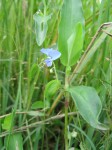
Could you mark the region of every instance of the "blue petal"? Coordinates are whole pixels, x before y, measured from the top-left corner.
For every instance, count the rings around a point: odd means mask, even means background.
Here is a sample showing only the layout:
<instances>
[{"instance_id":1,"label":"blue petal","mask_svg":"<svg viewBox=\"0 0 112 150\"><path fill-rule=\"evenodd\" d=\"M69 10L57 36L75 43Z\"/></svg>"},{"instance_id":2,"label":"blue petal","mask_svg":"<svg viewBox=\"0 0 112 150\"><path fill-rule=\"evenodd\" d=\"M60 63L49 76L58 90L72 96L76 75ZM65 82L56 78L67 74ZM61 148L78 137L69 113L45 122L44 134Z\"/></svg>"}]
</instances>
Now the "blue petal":
<instances>
[{"instance_id":1,"label":"blue petal","mask_svg":"<svg viewBox=\"0 0 112 150\"><path fill-rule=\"evenodd\" d=\"M41 52L45 54L53 60L55 60L61 56L61 53L59 51L55 50L51 49L53 48L47 49L43 49L45 48L41 49Z\"/></svg>"},{"instance_id":2,"label":"blue petal","mask_svg":"<svg viewBox=\"0 0 112 150\"><path fill-rule=\"evenodd\" d=\"M60 52L56 50L53 50L49 52L48 56L51 57L52 60L55 60L61 56L61 53Z\"/></svg>"},{"instance_id":3,"label":"blue petal","mask_svg":"<svg viewBox=\"0 0 112 150\"><path fill-rule=\"evenodd\" d=\"M41 51L43 53L47 55L48 57L49 55L49 53L53 50L51 49L46 49L42 48Z\"/></svg>"},{"instance_id":4,"label":"blue petal","mask_svg":"<svg viewBox=\"0 0 112 150\"><path fill-rule=\"evenodd\" d=\"M49 58L45 60L45 62L48 67L52 66L52 59Z\"/></svg>"}]
</instances>

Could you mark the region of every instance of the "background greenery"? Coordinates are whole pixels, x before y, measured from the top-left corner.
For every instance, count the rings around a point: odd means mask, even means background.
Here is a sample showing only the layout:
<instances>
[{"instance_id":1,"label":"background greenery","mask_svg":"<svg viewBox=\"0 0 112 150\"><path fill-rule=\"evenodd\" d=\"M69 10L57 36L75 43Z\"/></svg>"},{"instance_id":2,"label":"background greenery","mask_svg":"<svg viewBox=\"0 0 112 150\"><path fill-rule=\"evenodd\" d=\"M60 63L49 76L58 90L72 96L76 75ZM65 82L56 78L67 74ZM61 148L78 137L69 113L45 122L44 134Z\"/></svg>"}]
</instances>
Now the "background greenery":
<instances>
[{"instance_id":1,"label":"background greenery","mask_svg":"<svg viewBox=\"0 0 112 150\"><path fill-rule=\"evenodd\" d=\"M64 119L59 117L59 115L64 113L64 98L62 98L60 102L53 111L51 115L47 118L44 114L45 109L42 102L44 101L44 92L45 86L50 80L55 78L54 73L51 73L47 67L39 68L39 65L42 61L43 57L39 50L43 47L56 47L58 35L58 27L60 19L60 12L63 1L61 0L48 0L45 5L45 1L37 0L1 0L0 3L0 117L0 150L5 149L8 138L7 133L9 136L15 127L20 134L15 135L18 142L22 145L20 149L24 148L30 150L44 149L49 150L64 150ZM112 150L112 135L111 131L112 127L112 109L111 70L112 37L108 36L104 41L92 58L74 82L75 85L90 85L96 89L102 101L103 109L100 118L101 122L108 123L110 130L106 131L99 131L89 126L78 113L72 102L69 105L69 112L75 112L75 114L69 116L69 146L81 150L89 150L93 149L100 150ZM84 50L86 49L96 32L101 25L103 23L112 21L112 4L111 0L102 0L101 3L97 0L82 0L85 20L85 28L86 30L84 46ZM48 21L48 29L47 36L42 46L37 46L34 30L34 23L33 16L37 10L44 11L44 7L46 7L48 16L52 12L52 17ZM59 61L56 61L56 66L59 78L63 84L65 68L61 66ZM51 102L57 97L57 92ZM40 101L36 106L36 101ZM12 115L6 116L12 112ZM77 136L73 135L77 132ZM48 119L45 124L45 119ZM99 40L99 36L98 38L95 40ZM8 143L11 143L10 139ZM21 138L22 134L23 141ZM19 112L19 114L15 113Z\"/></svg>"}]
</instances>

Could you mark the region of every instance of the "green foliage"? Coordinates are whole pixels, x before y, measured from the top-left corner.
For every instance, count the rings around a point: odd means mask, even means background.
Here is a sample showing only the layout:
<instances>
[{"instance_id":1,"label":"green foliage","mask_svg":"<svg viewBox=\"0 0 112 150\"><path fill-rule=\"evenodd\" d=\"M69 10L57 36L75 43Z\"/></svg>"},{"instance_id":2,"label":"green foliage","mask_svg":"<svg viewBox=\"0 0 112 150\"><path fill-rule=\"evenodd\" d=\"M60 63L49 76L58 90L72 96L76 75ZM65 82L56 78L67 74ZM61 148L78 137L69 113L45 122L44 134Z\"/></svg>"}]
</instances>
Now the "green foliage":
<instances>
[{"instance_id":1,"label":"green foliage","mask_svg":"<svg viewBox=\"0 0 112 150\"><path fill-rule=\"evenodd\" d=\"M26 113L30 116L34 116L35 117L40 116L44 116L44 113L37 111L29 111Z\"/></svg>"},{"instance_id":2,"label":"green foliage","mask_svg":"<svg viewBox=\"0 0 112 150\"><path fill-rule=\"evenodd\" d=\"M112 135L110 130L102 131L91 126L94 119L99 124L98 118L102 122L100 127L104 127L102 124L107 124L111 130L111 116L112 104L111 91L112 87L111 84L112 78L110 63L111 65L112 42L111 33L112 35L112 25L104 26L95 38L94 36L102 23L111 22L112 18L112 0L92 0L43 0L0 0L0 150L7 149L5 148L15 149L16 142L22 148L29 150L49 150L56 149L65 150L65 140L68 142L68 149L73 148L71 149L106 150L111 150L112 144ZM91 106L91 102L87 99L87 104L83 109L81 104L81 110L77 107L77 103L83 103L84 98L80 95L73 90L71 94L63 91L67 87L78 87L81 85L85 85L85 87L94 87L99 96L102 104L102 111L100 105L99 98L95 101L98 105L96 111ZM41 48L51 48L59 50L62 54L61 61L57 59L55 66L56 69L54 73L54 68L47 68L43 63L43 57L40 52ZM88 105L94 113L92 118L89 117L87 112L85 110L80 118L77 111L78 110L81 115L81 113ZM69 133L73 133L74 129L78 136L69 138ZM46 104L49 103L51 107L46 109ZM88 51L88 47L93 39L95 39L92 43ZM65 138L65 128L68 134L66 134L67 141ZM55 79L57 73L58 81ZM64 118L66 118L66 124L65 126ZM85 92L87 97L89 94ZM86 113L86 116L82 116ZM14 141L15 138L17 142Z\"/></svg>"},{"instance_id":3,"label":"green foliage","mask_svg":"<svg viewBox=\"0 0 112 150\"><path fill-rule=\"evenodd\" d=\"M77 1L78 0L69 0L71 1L64 0L64 3L61 12L61 19L59 27L59 33L58 44L59 50L61 53L62 54L61 59L62 64L66 66L71 66L75 64L79 58L80 55L82 50L83 45L84 31L84 19L82 11L82 5L81 0Z\"/></svg>"},{"instance_id":4,"label":"green foliage","mask_svg":"<svg viewBox=\"0 0 112 150\"><path fill-rule=\"evenodd\" d=\"M36 75L37 74L38 74L39 67L38 69L37 64L33 64L29 73L29 77L27 77L31 80L30 81L34 80L34 78Z\"/></svg>"},{"instance_id":5,"label":"green foliage","mask_svg":"<svg viewBox=\"0 0 112 150\"><path fill-rule=\"evenodd\" d=\"M37 101L33 103L31 107L31 109L33 109L36 110L34 109L44 108L44 102L42 101Z\"/></svg>"},{"instance_id":6,"label":"green foliage","mask_svg":"<svg viewBox=\"0 0 112 150\"><path fill-rule=\"evenodd\" d=\"M96 90L94 88L85 86L77 86L75 87L69 88L68 90L70 93L72 97L74 102L75 102L77 108L82 117L92 126L95 128L103 130L104 130L108 129L105 127L98 121L100 113L101 113L102 105L101 101L98 95L97 94Z\"/></svg>"},{"instance_id":7,"label":"green foliage","mask_svg":"<svg viewBox=\"0 0 112 150\"><path fill-rule=\"evenodd\" d=\"M51 14L47 16L39 12L36 12L34 16L35 26L36 41L39 46L41 46L44 41L45 40L48 28L48 23L47 22L50 18L51 20Z\"/></svg>"},{"instance_id":8,"label":"green foliage","mask_svg":"<svg viewBox=\"0 0 112 150\"><path fill-rule=\"evenodd\" d=\"M7 116L6 116L4 120L2 125L2 129L9 130L10 130L12 122L12 114L11 114Z\"/></svg>"},{"instance_id":9,"label":"green foliage","mask_svg":"<svg viewBox=\"0 0 112 150\"><path fill-rule=\"evenodd\" d=\"M108 35L104 33L103 32L100 36L94 43L90 48L90 49L87 54L86 52L84 56L83 54L84 58L83 56L81 60L80 62L81 62L79 66L78 65L76 72L77 70L77 74L74 74L73 80L74 79L75 79L79 73L83 70L86 65L87 65L91 58L101 45L103 43L107 36ZM106 32L112 32L112 27L108 27L106 30Z\"/></svg>"},{"instance_id":10,"label":"green foliage","mask_svg":"<svg viewBox=\"0 0 112 150\"><path fill-rule=\"evenodd\" d=\"M20 133L15 133L17 134L13 134L11 135L6 137L4 143L5 141L5 146L7 150L23 150L23 141L22 134Z\"/></svg>"},{"instance_id":11,"label":"green foliage","mask_svg":"<svg viewBox=\"0 0 112 150\"><path fill-rule=\"evenodd\" d=\"M48 83L47 84L45 88L45 95L46 99L50 100L50 98L52 98L60 88L61 86L61 84L59 80L52 80Z\"/></svg>"},{"instance_id":12,"label":"green foliage","mask_svg":"<svg viewBox=\"0 0 112 150\"><path fill-rule=\"evenodd\" d=\"M81 23L78 23L76 26L76 27L73 33L69 38L67 41L68 51L68 64L67 62L68 65L66 66L71 66L75 64L79 58L82 50L83 44L83 28Z\"/></svg>"}]
</instances>

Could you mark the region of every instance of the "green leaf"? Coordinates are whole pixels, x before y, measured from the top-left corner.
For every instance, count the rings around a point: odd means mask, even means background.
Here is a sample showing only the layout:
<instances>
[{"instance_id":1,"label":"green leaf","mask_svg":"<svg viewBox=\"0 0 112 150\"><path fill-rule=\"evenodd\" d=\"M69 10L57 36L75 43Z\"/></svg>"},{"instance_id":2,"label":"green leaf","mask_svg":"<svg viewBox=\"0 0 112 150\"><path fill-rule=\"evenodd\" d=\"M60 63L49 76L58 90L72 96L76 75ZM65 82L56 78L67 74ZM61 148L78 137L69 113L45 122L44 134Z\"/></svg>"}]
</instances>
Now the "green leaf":
<instances>
[{"instance_id":1,"label":"green leaf","mask_svg":"<svg viewBox=\"0 0 112 150\"><path fill-rule=\"evenodd\" d=\"M31 116L44 116L45 114L41 112L37 111L28 111L27 114Z\"/></svg>"},{"instance_id":2,"label":"green leaf","mask_svg":"<svg viewBox=\"0 0 112 150\"><path fill-rule=\"evenodd\" d=\"M68 90L70 93L74 102L75 102L77 108L82 117L92 126L95 128L103 130L105 130L108 128L106 127L98 121L99 116L102 108L102 104L98 95L95 89L91 87L83 86L76 86L74 87L68 89Z\"/></svg>"},{"instance_id":3,"label":"green leaf","mask_svg":"<svg viewBox=\"0 0 112 150\"><path fill-rule=\"evenodd\" d=\"M6 130L10 130L12 121L12 114L11 114L7 116L6 116L2 125L2 129Z\"/></svg>"},{"instance_id":4,"label":"green leaf","mask_svg":"<svg viewBox=\"0 0 112 150\"><path fill-rule=\"evenodd\" d=\"M34 80L35 77L39 70L39 68L37 64L33 64L30 71L28 75L28 79L31 81Z\"/></svg>"},{"instance_id":5,"label":"green leaf","mask_svg":"<svg viewBox=\"0 0 112 150\"><path fill-rule=\"evenodd\" d=\"M15 133L17 134L13 134L11 135L6 137L4 142L7 150L23 150L23 141L21 133Z\"/></svg>"},{"instance_id":6,"label":"green leaf","mask_svg":"<svg viewBox=\"0 0 112 150\"><path fill-rule=\"evenodd\" d=\"M75 64L78 60L82 51L83 43L83 28L81 23L78 23L76 26L74 33L73 33L67 41L68 49L68 62L67 66L71 66Z\"/></svg>"},{"instance_id":7,"label":"green leaf","mask_svg":"<svg viewBox=\"0 0 112 150\"><path fill-rule=\"evenodd\" d=\"M96 38L96 40L90 49L86 54L83 60L83 62L81 59L80 65L77 66L77 68L76 73L75 73L73 78L72 81L75 79L76 79L76 78L84 68L91 59L91 58L101 45L105 40L108 35L104 33L102 33L98 38L97 40ZM112 31L112 27L110 26L106 29L104 30L108 33L111 33ZM101 48L100 50L102 50Z\"/></svg>"},{"instance_id":8,"label":"green leaf","mask_svg":"<svg viewBox=\"0 0 112 150\"><path fill-rule=\"evenodd\" d=\"M61 56L61 60L62 64L66 66L70 66L74 65L79 58L82 48L83 44L84 30L84 19L82 9L82 5L81 0L64 0L64 2L61 13L61 19L59 27L59 32L58 45L59 51L60 51L62 55Z\"/></svg>"},{"instance_id":9,"label":"green leaf","mask_svg":"<svg viewBox=\"0 0 112 150\"><path fill-rule=\"evenodd\" d=\"M36 110L34 109L44 108L44 102L42 101L37 101L33 103L31 107L31 109L33 109Z\"/></svg>"},{"instance_id":10,"label":"green leaf","mask_svg":"<svg viewBox=\"0 0 112 150\"><path fill-rule=\"evenodd\" d=\"M51 81L46 85L45 90L45 97L48 99L52 98L59 89L61 86L61 84L59 80L53 80Z\"/></svg>"},{"instance_id":11,"label":"green leaf","mask_svg":"<svg viewBox=\"0 0 112 150\"><path fill-rule=\"evenodd\" d=\"M36 12L33 17L33 18L35 22L35 27L36 41L39 46L41 46L44 41L45 40L48 28L48 26L47 21L52 18L51 17L52 14L51 14L47 16L42 14L43 13L37 12Z\"/></svg>"}]
</instances>

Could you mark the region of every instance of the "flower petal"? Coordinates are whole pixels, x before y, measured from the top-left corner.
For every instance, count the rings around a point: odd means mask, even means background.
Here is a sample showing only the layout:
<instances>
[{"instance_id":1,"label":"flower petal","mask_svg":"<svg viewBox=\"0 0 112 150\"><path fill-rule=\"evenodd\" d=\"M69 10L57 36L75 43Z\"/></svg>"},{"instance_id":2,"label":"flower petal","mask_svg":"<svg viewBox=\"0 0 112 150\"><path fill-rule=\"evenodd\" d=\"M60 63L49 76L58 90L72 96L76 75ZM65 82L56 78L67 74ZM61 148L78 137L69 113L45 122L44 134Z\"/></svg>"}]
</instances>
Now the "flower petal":
<instances>
[{"instance_id":1,"label":"flower petal","mask_svg":"<svg viewBox=\"0 0 112 150\"><path fill-rule=\"evenodd\" d=\"M53 50L51 49L46 49L42 48L41 51L43 53L47 55L48 57L49 55L49 53Z\"/></svg>"},{"instance_id":2,"label":"flower petal","mask_svg":"<svg viewBox=\"0 0 112 150\"><path fill-rule=\"evenodd\" d=\"M61 53L60 52L56 50L53 50L49 52L48 56L50 56L52 60L55 60L61 56Z\"/></svg>"},{"instance_id":3,"label":"flower petal","mask_svg":"<svg viewBox=\"0 0 112 150\"><path fill-rule=\"evenodd\" d=\"M51 57L52 60L55 60L61 56L61 53L59 51L55 50L51 49L53 48L47 49L43 49L45 48L41 49L41 52L45 54L49 57Z\"/></svg>"},{"instance_id":4,"label":"flower petal","mask_svg":"<svg viewBox=\"0 0 112 150\"><path fill-rule=\"evenodd\" d=\"M52 66L52 59L49 58L45 60L45 62L48 67Z\"/></svg>"}]
</instances>

